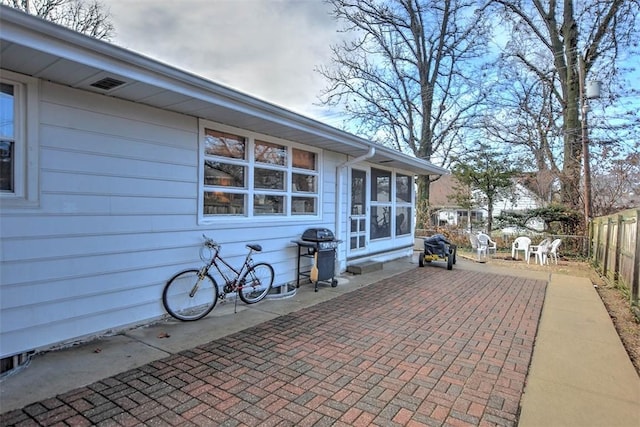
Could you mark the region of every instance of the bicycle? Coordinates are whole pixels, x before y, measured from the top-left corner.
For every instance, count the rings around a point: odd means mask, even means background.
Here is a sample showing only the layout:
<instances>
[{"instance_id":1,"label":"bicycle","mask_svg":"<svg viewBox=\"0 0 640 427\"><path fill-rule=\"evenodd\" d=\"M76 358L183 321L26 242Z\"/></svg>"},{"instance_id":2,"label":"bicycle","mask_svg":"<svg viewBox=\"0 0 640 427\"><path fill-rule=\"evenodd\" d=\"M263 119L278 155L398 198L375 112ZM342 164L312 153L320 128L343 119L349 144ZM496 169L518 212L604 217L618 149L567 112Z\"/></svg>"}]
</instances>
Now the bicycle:
<instances>
[{"instance_id":1,"label":"bicycle","mask_svg":"<svg viewBox=\"0 0 640 427\"><path fill-rule=\"evenodd\" d=\"M184 321L194 321L202 318L212 311L218 300L224 301L229 293L237 292L239 298L247 304L253 304L263 300L273 286L274 272L272 265L264 262L254 263L252 257L253 252L262 252L262 247L257 244L246 244L249 251L241 267L237 269L233 267L220 256L221 245L204 235L205 240L200 250L200 257L206 264L199 269L187 269L176 274L168 281L163 290L162 301L165 309L172 317ZM212 266L216 269L225 282L221 293L216 281L210 273ZM223 266L229 269L227 274L234 273L236 277L228 277L223 271Z\"/></svg>"}]
</instances>

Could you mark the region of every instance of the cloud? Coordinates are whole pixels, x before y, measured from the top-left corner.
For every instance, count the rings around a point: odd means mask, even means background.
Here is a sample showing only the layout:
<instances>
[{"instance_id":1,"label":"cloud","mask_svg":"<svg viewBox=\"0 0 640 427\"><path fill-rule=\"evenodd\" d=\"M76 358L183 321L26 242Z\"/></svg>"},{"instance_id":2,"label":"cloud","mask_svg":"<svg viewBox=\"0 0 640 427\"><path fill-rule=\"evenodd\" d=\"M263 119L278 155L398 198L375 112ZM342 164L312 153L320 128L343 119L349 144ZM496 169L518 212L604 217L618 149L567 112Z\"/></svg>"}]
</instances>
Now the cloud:
<instances>
[{"instance_id":1,"label":"cloud","mask_svg":"<svg viewBox=\"0 0 640 427\"><path fill-rule=\"evenodd\" d=\"M319 0L188 0L102 0L108 10L116 30L115 44L270 102L303 114L316 116L321 113L313 105L325 83L321 76L313 70L317 66L330 63L330 45L338 43L341 34L337 32L338 25L329 15L329 6Z\"/></svg>"}]
</instances>

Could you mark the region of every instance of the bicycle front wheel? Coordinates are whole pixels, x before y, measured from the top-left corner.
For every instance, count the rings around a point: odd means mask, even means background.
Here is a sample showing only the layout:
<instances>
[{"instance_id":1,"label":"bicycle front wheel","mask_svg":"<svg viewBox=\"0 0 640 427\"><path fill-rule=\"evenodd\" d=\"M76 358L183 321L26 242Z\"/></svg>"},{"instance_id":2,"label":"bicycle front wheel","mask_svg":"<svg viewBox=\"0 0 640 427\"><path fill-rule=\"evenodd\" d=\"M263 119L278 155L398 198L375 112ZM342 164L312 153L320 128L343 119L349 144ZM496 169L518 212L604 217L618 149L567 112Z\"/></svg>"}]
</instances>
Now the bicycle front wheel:
<instances>
[{"instance_id":1,"label":"bicycle front wheel","mask_svg":"<svg viewBox=\"0 0 640 427\"><path fill-rule=\"evenodd\" d=\"M200 272L194 269L192 270L186 270L175 275L167 283L163 291L162 300L165 310L172 316L177 319L184 321L194 321L202 318L208 314L214 307L218 298L218 288L214 279L208 273L200 278Z\"/></svg>"},{"instance_id":2,"label":"bicycle front wheel","mask_svg":"<svg viewBox=\"0 0 640 427\"><path fill-rule=\"evenodd\" d=\"M274 271L271 265L264 263L257 263L249 268L243 277L240 281L242 285L238 290L240 298L244 303L251 304L256 303L262 300L268 293L271 290L274 278Z\"/></svg>"}]
</instances>

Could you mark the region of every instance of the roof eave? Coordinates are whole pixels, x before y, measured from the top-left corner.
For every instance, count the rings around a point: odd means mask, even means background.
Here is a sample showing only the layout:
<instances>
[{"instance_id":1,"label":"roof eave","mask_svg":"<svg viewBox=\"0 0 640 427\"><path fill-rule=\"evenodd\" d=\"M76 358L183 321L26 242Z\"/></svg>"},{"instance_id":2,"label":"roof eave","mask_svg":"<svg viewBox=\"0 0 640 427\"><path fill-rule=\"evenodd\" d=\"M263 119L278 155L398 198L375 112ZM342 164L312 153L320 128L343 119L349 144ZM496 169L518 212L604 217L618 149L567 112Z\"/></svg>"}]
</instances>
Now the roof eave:
<instances>
[{"instance_id":1,"label":"roof eave","mask_svg":"<svg viewBox=\"0 0 640 427\"><path fill-rule=\"evenodd\" d=\"M293 130L325 140L327 147L329 141L338 143L331 146L335 151L338 145L344 148L344 153L350 155L367 152L372 145L376 148L378 164L382 165L386 164L420 175L437 175L448 174L447 170L425 161L369 141L271 103L264 101L145 56L71 30L6 6L1 6L1 14L0 39L41 51L46 45L46 52L77 64L84 65L178 94L183 95L210 105L272 123L279 124ZM108 95L119 97L116 93ZM174 112L171 108L164 108Z\"/></svg>"}]
</instances>

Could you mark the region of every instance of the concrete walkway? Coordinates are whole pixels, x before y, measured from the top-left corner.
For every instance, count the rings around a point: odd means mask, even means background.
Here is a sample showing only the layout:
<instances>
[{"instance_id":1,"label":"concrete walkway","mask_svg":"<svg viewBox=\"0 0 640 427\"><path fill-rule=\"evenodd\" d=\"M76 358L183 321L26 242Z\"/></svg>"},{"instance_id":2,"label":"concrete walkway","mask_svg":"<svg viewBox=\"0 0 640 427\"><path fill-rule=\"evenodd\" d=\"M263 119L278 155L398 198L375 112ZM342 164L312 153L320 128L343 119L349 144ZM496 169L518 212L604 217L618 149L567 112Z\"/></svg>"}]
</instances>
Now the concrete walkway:
<instances>
[{"instance_id":1,"label":"concrete walkway","mask_svg":"<svg viewBox=\"0 0 640 427\"><path fill-rule=\"evenodd\" d=\"M241 311L233 315L233 306L219 306L206 318L196 323L169 322L36 357L28 368L0 382L0 425L51 425L60 421L80 425L111 421L176 425L187 423L219 425L211 410L225 415L227 423L262 425L266 419L277 425L476 425L567 426L640 426L640 381L595 290L588 280L549 272L512 270L461 260L450 273L435 264L418 270L414 258L385 264L384 270L366 275L341 277L338 288L323 287L315 294L310 286L303 286L293 298L266 301L253 306L238 305ZM204 369L205 354L215 354L222 364L221 350L242 352L229 360L254 360L254 365L227 370L228 366L216 365L216 381L231 373L213 394L205 393L197 375L182 384L177 379L196 369ZM263 383L266 395L246 393L250 386L265 381L264 370L274 371L270 378L290 378L288 384ZM297 350L290 348L275 359L288 360L291 364L284 367L272 360L258 360L278 346L284 346L298 342ZM405 324L426 332L420 344L404 330ZM395 345L379 348L375 356L359 352L381 342ZM227 400L206 401L202 396L219 396L239 390ZM404 357L402 374L388 359ZM319 335L300 344L299 337L317 330ZM393 324L394 328L372 329L374 319L383 319L378 328ZM402 295L387 290L407 284ZM545 299L539 324L541 299L536 299L540 289ZM326 353L331 347L338 351L315 359L313 353ZM498 312L502 319L491 324L491 316ZM333 313L339 313L343 323L334 323ZM306 357L293 358L303 348ZM532 360L533 336L538 325ZM261 408L268 403L284 406ZM481 336L492 338L483 344ZM321 304L336 297L335 303ZM210 371L211 357L205 367Z\"/></svg>"},{"instance_id":2,"label":"concrete walkway","mask_svg":"<svg viewBox=\"0 0 640 427\"><path fill-rule=\"evenodd\" d=\"M617 334L609 316L596 290L588 279L552 274L548 287L527 384L521 404L522 408L519 425L524 427L547 426L640 426L640 380Z\"/></svg>"}]
</instances>

